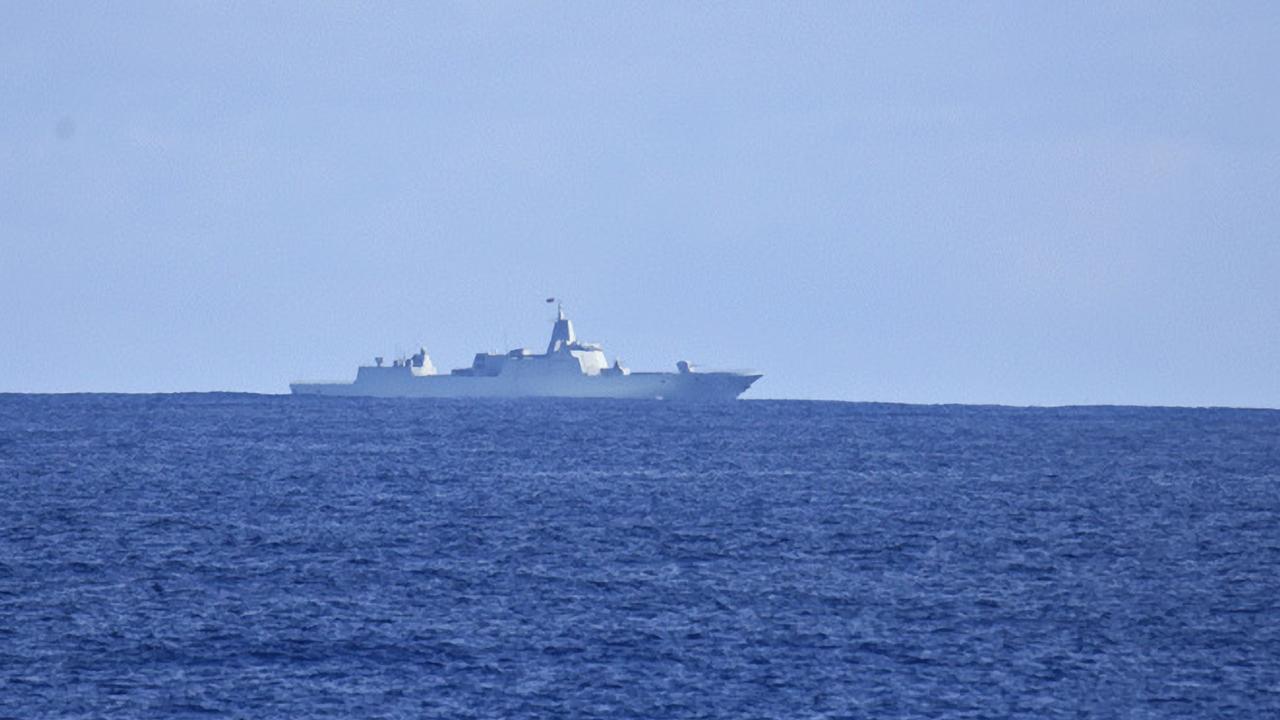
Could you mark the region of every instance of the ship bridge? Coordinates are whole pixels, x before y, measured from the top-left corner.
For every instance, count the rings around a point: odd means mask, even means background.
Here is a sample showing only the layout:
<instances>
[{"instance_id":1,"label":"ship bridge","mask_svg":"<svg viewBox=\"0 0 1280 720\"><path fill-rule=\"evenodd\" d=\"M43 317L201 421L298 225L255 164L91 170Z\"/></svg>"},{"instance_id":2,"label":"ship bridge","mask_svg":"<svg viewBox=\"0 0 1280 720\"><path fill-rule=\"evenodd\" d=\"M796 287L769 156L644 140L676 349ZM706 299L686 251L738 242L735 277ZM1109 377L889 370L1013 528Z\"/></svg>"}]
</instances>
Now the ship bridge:
<instances>
[{"instance_id":1,"label":"ship bridge","mask_svg":"<svg viewBox=\"0 0 1280 720\"><path fill-rule=\"evenodd\" d=\"M508 371L523 373L532 372L543 372L555 367L567 372L571 367L582 374L595 376L609 369L601 345L579 341L572 324L560 306L552 334L545 353L537 354L523 348L512 350L504 354L486 353L477 353L470 368L452 370L452 375L496 377ZM519 371L511 363L518 363Z\"/></svg>"},{"instance_id":2,"label":"ship bridge","mask_svg":"<svg viewBox=\"0 0 1280 720\"><path fill-rule=\"evenodd\" d=\"M583 343L578 341L571 321L566 317L562 305L557 305L558 316L545 355L551 357L559 353L567 353L579 361L583 374L596 375L608 367L601 345L589 343Z\"/></svg>"}]
</instances>

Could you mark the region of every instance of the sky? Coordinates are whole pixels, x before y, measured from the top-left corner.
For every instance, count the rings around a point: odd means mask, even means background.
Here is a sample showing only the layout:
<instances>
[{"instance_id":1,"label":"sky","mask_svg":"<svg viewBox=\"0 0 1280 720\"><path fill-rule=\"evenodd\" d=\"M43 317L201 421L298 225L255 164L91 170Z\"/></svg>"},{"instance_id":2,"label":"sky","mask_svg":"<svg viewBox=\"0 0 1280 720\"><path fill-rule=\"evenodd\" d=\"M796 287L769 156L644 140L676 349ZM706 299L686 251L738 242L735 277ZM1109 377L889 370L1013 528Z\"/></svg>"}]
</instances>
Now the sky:
<instances>
[{"instance_id":1,"label":"sky","mask_svg":"<svg viewBox=\"0 0 1280 720\"><path fill-rule=\"evenodd\" d=\"M351 380L358 364L426 346L438 368L466 367L475 351L545 346L559 296L580 334L635 369L672 369L680 358L708 368L753 368L766 374L745 397L936 403L1280 406L1280 3L567 2L531 3L5 3L0 23L0 392L287 391L290 380Z\"/></svg>"}]
</instances>

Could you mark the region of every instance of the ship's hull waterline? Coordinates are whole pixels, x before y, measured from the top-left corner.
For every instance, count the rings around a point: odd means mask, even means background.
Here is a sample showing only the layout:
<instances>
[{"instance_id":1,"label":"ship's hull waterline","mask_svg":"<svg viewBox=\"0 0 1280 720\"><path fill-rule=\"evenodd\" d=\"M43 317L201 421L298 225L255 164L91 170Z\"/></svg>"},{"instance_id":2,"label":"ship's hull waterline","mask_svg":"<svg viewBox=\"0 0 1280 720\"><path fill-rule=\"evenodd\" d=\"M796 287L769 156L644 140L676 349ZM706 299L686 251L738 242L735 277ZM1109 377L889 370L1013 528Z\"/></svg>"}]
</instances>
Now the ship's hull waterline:
<instances>
[{"instance_id":1,"label":"ship's hull waterline","mask_svg":"<svg viewBox=\"0 0 1280 720\"><path fill-rule=\"evenodd\" d=\"M735 399L761 376L733 373L633 373L623 376L581 376L554 382L539 381L523 383L502 377L414 376L407 372L379 380L354 383L295 383L290 386L295 395L440 398L510 398L533 397L648 399L683 401L711 401Z\"/></svg>"}]
</instances>

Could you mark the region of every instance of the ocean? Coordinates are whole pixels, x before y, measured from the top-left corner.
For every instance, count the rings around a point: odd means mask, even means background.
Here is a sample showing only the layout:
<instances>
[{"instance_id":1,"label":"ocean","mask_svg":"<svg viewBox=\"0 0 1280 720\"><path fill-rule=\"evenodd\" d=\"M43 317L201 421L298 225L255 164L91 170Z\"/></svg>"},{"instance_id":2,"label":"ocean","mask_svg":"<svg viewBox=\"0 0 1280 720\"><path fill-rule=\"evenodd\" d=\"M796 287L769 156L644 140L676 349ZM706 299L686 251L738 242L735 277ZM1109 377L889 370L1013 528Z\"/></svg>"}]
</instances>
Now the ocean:
<instances>
[{"instance_id":1,"label":"ocean","mask_svg":"<svg viewBox=\"0 0 1280 720\"><path fill-rule=\"evenodd\" d=\"M1280 717L1280 411L1111 407L1045 409L775 401L693 405L620 401L433 401L182 394L0 397L0 718L1155 718Z\"/></svg>"}]
</instances>

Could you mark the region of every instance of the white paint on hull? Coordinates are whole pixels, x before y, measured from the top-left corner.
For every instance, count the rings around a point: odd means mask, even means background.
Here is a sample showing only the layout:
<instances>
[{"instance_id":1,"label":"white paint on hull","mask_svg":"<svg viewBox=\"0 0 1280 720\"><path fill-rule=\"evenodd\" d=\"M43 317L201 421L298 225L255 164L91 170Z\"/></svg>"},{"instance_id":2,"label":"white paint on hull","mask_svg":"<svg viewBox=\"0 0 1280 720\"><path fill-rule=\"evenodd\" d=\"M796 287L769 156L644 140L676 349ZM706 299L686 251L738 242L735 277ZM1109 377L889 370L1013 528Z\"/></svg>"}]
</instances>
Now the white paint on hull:
<instances>
[{"instance_id":1,"label":"white paint on hull","mask_svg":"<svg viewBox=\"0 0 1280 720\"><path fill-rule=\"evenodd\" d=\"M683 400L731 400L743 393L760 375L732 373L634 373L614 376L582 375L553 378L520 378L504 374L496 377L442 376L416 376L406 372L366 374L355 383L296 383L291 385L292 393L302 395L446 398L506 398L539 397L652 399Z\"/></svg>"}]
</instances>

